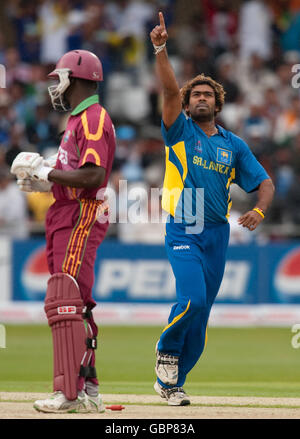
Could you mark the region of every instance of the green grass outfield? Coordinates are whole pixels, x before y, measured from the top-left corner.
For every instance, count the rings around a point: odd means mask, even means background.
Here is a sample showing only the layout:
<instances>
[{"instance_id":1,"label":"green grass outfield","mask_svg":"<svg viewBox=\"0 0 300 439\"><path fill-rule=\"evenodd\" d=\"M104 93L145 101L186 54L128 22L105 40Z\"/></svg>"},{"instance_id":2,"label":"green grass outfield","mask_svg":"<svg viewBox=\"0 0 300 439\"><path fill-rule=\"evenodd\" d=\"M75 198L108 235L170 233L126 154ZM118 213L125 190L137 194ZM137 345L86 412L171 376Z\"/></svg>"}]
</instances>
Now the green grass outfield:
<instances>
[{"instance_id":1,"label":"green grass outfield","mask_svg":"<svg viewBox=\"0 0 300 439\"><path fill-rule=\"evenodd\" d=\"M213 327L208 329L208 342L205 350L197 365L189 375L185 388L190 395L233 396L300 397L300 349L294 349L291 343L292 335L291 328L217 328ZM97 357L97 370L102 393L120 393L153 394L154 370L154 348L162 327L105 326L99 330ZM52 392L52 344L50 330L47 326L35 325L6 325L6 349L0 349L0 391L19 392Z\"/></svg>"}]
</instances>

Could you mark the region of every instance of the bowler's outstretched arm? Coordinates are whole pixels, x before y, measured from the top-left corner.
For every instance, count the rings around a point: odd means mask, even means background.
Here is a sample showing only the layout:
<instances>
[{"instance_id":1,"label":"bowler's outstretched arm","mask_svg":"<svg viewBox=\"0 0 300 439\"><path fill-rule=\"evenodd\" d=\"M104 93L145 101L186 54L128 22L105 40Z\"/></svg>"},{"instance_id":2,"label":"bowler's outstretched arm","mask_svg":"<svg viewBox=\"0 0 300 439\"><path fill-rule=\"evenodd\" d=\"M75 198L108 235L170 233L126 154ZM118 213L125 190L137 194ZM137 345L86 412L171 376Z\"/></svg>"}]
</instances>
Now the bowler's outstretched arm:
<instances>
[{"instance_id":1,"label":"bowler's outstretched arm","mask_svg":"<svg viewBox=\"0 0 300 439\"><path fill-rule=\"evenodd\" d=\"M173 69L169 60L165 45L168 37L163 14L159 11L159 18L160 24L155 27L150 34L153 45L160 49L155 49L156 59L156 70L162 85L163 93L163 100L162 119L164 124L167 129L175 122L182 109L182 104L180 90Z\"/></svg>"}]
</instances>

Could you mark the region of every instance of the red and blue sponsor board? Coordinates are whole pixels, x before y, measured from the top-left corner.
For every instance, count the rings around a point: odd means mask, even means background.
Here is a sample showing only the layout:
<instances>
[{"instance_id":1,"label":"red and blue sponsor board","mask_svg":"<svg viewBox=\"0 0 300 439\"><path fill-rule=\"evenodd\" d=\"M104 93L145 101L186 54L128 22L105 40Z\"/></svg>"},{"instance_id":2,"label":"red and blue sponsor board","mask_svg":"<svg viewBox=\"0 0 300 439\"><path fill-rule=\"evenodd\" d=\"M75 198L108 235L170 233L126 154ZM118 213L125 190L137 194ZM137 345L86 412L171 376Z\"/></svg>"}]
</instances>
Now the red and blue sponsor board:
<instances>
[{"instance_id":1,"label":"red and blue sponsor board","mask_svg":"<svg viewBox=\"0 0 300 439\"><path fill-rule=\"evenodd\" d=\"M233 245L228 248L226 267L222 284L216 302L220 303L245 304L280 303L300 303L300 242L292 242L283 244L249 245ZM123 244L117 241L107 240L101 246L98 251L95 267L95 281L92 294L97 302L153 303L173 303L176 299L174 277L163 245ZM45 242L42 238L22 241L14 241L12 245L12 299L19 301L44 301L49 276L45 251Z\"/></svg>"}]
</instances>

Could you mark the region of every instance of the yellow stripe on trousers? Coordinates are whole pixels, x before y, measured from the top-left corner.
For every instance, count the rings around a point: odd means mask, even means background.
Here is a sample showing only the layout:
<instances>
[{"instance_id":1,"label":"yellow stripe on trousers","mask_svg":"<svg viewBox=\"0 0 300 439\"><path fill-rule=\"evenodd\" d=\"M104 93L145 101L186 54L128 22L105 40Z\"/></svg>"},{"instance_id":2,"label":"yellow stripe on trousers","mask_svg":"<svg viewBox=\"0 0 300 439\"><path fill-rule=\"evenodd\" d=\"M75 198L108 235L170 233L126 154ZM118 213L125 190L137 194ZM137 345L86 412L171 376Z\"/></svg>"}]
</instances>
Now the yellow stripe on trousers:
<instances>
[{"instance_id":1,"label":"yellow stripe on trousers","mask_svg":"<svg viewBox=\"0 0 300 439\"><path fill-rule=\"evenodd\" d=\"M68 272L68 266L70 263L71 259L73 259L72 254L68 255L68 252L72 247L76 238L76 236L81 227L82 219L84 218L87 205L82 203L78 200L80 204L80 215L76 224L72 231L72 232L66 251L65 258L63 263L62 270L64 272Z\"/></svg>"},{"instance_id":2,"label":"yellow stripe on trousers","mask_svg":"<svg viewBox=\"0 0 300 439\"><path fill-rule=\"evenodd\" d=\"M171 323L166 326L163 330L162 332L164 332L170 327L180 320L187 312L190 306L190 299L185 310L180 314L175 317L174 318Z\"/></svg>"},{"instance_id":3,"label":"yellow stripe on trousers","mask_svg":"<svg viewBox=\"0 0 300 439\"><path fill-rule=\"evenodd\" d=\"M86 239L89 235L91 226L94 224L95 217L95 213L97 209L97 205L95 204L88 208L89 209L86 223L81 231L81 232L78 238L77 250L74 255L74 259L73 262L71 275L72 275L75 279L77 274L78 268L81 263L81 261L82 249L85 247Z\"/></svg>"},{"instance_id":4,"label":"yellow stripe on trousers","mask_svg":"<svg viewBox=\"0 0 300 439\"><path fill-rule=\"evenodd\" d=\"M74 277L77 270L78 262L80 259L80 254L82 247L82 241L88 234L87 230L93 222L93 214L95 211L96 204L83 203L82 213L80 221L76 228L73 231L73 235L70 243L68 246L67 253L70 249L71 252L63 266L63 271L68 273ZM72 252L72 247L75 246L75 251ZM78 237L78 245L75 244Z\"/></svg>"}]
</instances>

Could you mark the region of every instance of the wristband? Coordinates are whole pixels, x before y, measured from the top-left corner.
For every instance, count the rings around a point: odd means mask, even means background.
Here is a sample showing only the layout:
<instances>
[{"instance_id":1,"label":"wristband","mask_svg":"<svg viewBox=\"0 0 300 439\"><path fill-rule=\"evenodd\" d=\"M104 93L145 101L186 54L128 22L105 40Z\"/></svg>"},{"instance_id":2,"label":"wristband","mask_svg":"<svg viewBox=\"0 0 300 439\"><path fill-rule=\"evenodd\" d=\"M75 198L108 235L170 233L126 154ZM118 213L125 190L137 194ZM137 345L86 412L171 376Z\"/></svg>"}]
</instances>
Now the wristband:
<instances>
[{"instance_id":1,"label":"wristband","mask_svg":"<svg viewBox=\"0 0 300 439\"><path fill-rule=\"evenodd\" d=\"M265 214L263 210L257 207L253 208L252 210L256 212L263 218L265 218Z\"/></svg>"},{"instance_id":2,"label":"wristband","mask_svg":"<svg viewBox=\"0 0 300 439\"><path fill-rule=\"evenodd\" d=\"M162 51L166 46L166 42L162 44L163 45L158 46L154 44L153 43L154 50L155 48L154 54L156 55Z\"/></svg>"}]
</instances>

